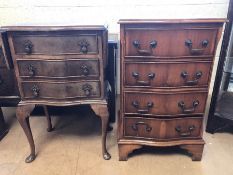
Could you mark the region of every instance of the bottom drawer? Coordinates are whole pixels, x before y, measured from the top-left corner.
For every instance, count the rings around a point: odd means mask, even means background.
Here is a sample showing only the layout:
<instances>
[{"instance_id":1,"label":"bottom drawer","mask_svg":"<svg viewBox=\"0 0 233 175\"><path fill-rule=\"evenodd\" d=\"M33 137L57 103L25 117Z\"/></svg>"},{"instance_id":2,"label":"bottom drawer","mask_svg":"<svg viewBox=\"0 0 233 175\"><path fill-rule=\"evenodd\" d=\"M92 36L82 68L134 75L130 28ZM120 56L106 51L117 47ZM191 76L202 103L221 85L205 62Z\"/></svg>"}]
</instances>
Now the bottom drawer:
<instances>
[{"instance_id":1,"label":"bottom drawer","mask_svg":"<svg viewBox=\"0 0 233 175\"><path fill-rule=\"evenodd\" d=\"M22 82L22 84L23 98L28 99L75 99L79 98L81 99L86 98L90 99L91 98L99 98L101 95L100 81L84 81L82 82Z\"/></svg>"},{"instance_id":2,"label":"bottom drawer","mask_svg":"<svg viewBox=\"0 0 233 175\"><path fill-rule=\"evenodd\" d=\"M127 137L139 138L148 139L156 139L160 140L173 139L196 138L200 138L202 133L202 122L203 118L199 117L199 118L188 118L166 119L153 119L134 117L128 117L130 118L125 117L124 120L124 136Z\"/></svg>"}]
</instances>

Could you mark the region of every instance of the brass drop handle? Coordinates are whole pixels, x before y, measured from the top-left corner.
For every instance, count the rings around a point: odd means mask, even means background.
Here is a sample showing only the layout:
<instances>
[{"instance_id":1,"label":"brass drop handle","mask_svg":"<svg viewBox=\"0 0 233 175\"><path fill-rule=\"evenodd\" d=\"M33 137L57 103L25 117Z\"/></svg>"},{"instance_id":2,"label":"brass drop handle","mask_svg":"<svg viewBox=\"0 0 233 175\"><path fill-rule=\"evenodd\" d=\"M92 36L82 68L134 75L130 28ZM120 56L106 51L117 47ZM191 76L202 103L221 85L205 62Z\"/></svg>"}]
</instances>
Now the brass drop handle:
<instances>
[{"instance_id":1,"label":"brass drop handle","mask_svg":"<svg viewBox=\"0 0 233 175\"><path fill-rule=\"evenodd\" d=\"M187 85L193 86L191 85L197 85L199 80L202 76L202 72L201 71L197 71L194 76L194 80L187 80L187 79L189 75L186 71L182 71L181 73L181 77L184 79L184 83Z\"/></svg>"},{"instance_id":2,"label":"brass drop handle","mask_svg":"<svg viewBox=\"0 0 233 175\"><path fill-rule=\"evenodd\" d=\"M133 101L132 104L133 107L137 109L137 112L141 114L145 114L148 113L151 108L153 108L154 104L153 102L148 102L146 108L147 109L140 109L140 106L138 101Z\"/></svg>"},{"instance_id":3,"label":"brass drop handle","mask_svg":"<svg viewBox=\"0 0 233 175\"><path fill-rule=\"evenodd\" d=\"M36 85L35 84L32 88L32 93L34 97L38 97L39 96L39 92L40 90L38 86Z\"/></svg>"},{"instance_id":4,"label":"brass drop handle","mask_svg":"<svg viewBox=\"0 0 233 175\"><path fill-rule=\"evenodd\" d=\"M91 95L91 90L93 89L91 85L89 84L85 84L82 86L82 90L84 91L85 96L87 96L87 97Z\"/></svg>"},{"instance_id":5,"label":"brass drop handle","mask_svg":"<svg viewBox=\"0 0 233 175\"><path fill-rule=\"evenodd\" d=\"M192 108L186 108L186 106L184 102L182 101L178 102L178 107L180 107L183 113L190 113L194 112L196 107L199 105L199 101L198 100L194 100L196 101L193 101Z\"/></svg>"},{"instance_id":6,"label":"brass drop handle","mask_svg":"<svg viewBox=\"0 0 233 175\"><path fill-rule=\"evenodd\" d=\"M90 75L89 74L89 69L87 65L83 65L80 67L84 76Z\"/></svg>"},{"instance_id":7,"label":"brass drop handle","mask_svg":"<svg viewBox=\"0 0 233 175\"><path fill-rule=\"evenodd\" d=\"M141 49L141 45L139 40L134 40L132 44L133 44L133 45L137 50L138 53L144 55L152 55L153 52L152 49L156 48L157 44L157 42L158 41L154 40L149 43L149 50L145 50Z\"/></svg>"},{"instance_id":8,"label":"brass drop handle","mask_svg":"<svg viewBox=\"0 0 233 175\"><path fill-rule=\"evenodd\" d=\"M30 77L36 76L35 75L35 69L33 65L29 64L28 67L28 73Z\"/></svg>"},{"instance_id":9,"label":"brass drop handle","mask_svg":"<svg viewBox=\"0 0 233 175\"><path fill-rule=\"evenodd\" d=\"M208 46L209 42L208 40L203 40L201 43L202 48L195 48L194 50L193 45L193 44L191 40L190 39L186 39L188 40L185 40L185 46L189 48L189 51L191 55L199 55L203 54L206 47Z\"/></svg>"},{"instance_id":10,"label":"brass drop handle","mask_svg":"<svg viewBox=\"0 0 233 175\"><path fill-rule=\"evenodd\" d=\"M81 53L86 54L88 51L88 46L91 45L87 42L89 41L83 40L78 43L78 44L80 47L80 51Z\"/></svg>"},{"instance_id":11,"label":"brass drop handle","mask_svg":"<svg viewBox=\"0 0 233 175\"><path fill-rule=\"evenodd\" d=\"M195 126L194 125L190 125L188 128L188 131L183 132L182 130L183 130L181 126L177 126L175 127L175 131L177 131L181 137L186 137L191 135L192 131L196 130L195 129Z\"/></svg>"},{"instance_id":12,"label":"brass drop handle","mask_svg":"<svg viewBox=\"0 0 233 175\"><path fill-rule=\"evenodd\" d=\"M139 80L139 76L140 76L138 72L132 72L132 76L135 78L136 82L136 84L143 86L150 86L151 82L151 79L152 81L155 77L155 73L150 73L146 76L148 77L148 81L141 81Z\"/></svg>"},{"instance_id":13,"label":"brass drop handle","mask_svg":"<svg viewBox=\"0 0 233 175\"><path fill-rule=\"evenodd\" d=\"M28 40L24 42L24 50L27 54L31 54L32 52L33 45L31 41L29 40Z\"/></svg>"},{"instance_id":14,"label":"brass drop handle","mask_svg":"<svg viewBox=\"0 0 233 175\"><path fill-rule=\"evenodd\" d=\"M151 132L152 129L153 128L146 123L144 122L138 122L132 125L132 128L134 131L138 131L138 125L144 125L145 127L146 132Z\"/></svg>"}]
</instances>

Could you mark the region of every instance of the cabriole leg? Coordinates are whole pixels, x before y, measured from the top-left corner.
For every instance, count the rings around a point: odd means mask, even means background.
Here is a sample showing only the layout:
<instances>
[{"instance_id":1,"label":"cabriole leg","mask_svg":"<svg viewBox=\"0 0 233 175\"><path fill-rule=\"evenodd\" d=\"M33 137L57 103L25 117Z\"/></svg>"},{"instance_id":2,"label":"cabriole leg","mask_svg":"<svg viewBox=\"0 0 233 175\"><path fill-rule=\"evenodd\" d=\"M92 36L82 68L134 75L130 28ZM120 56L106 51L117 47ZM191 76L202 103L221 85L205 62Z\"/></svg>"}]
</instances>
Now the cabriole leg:
<instances>
[{"instance_id":1,"label":"cabriole leg","mask_svg":"<svg viewBox=\"0 0 233 175\"><path fill-rule=\"evenodd\" d=\"M90 106L92 107L92 108L96 115L100 117L102 121L102 151L103 157L105 160L109 160L111 157L111 156L108 152L106 148L106 141L107 131L109 116L108 107L107 109L107 104L105 105L101 105L95 104Z\"/></svg>"},{"instance_id":2,"label":"cabriole leg","mask_svg":"<svg viewBox=\"0 0 233 175\"><path fill-rule=\"evenodd\" d=\"M35 152L35 146L31 130L29 120L30 113L32 112L35 107L35 105L21 105L23 106L18 106L16 110L16 116L21 126L22 127L27 138L29 143L31 152L29 156L25 159L25 162L28 163L32 162L35 158L36 157Z\"/></svg>"}]
</instances>

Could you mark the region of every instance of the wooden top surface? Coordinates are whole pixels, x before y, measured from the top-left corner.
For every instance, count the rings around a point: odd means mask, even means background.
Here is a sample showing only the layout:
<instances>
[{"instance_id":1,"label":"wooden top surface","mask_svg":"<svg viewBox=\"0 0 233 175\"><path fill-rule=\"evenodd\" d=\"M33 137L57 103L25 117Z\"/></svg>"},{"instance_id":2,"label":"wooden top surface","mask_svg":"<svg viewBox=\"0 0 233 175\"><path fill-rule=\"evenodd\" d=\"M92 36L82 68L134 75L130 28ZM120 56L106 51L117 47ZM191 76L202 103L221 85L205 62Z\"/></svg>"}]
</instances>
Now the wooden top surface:
<instances>
[{"instance_id":1,"label":"wooden top surface","mask_svg":"<svg viewBox=\"0 0 233 175\"><path fill-rule=\"evenodd\" d=\"M85 25L69 26L35 26L28 26L24 25L26 26L2 26L0 29L6 31L57 31L74 30L107 30L107 28L103 25Z\"/></svg>"},{"instance_id":2,"label":"wooden top surface","mask_svg":"<svg viewBox=\"0 0 233 175\"><path fill-rule=\"evenodd\" d=\"M117 22L120 24L136 24L145 23L149 23L153 24L154 23L161 24L178 23L176 24L193 23L222 23L227 22L227 19L223 18L210 18L208 19L121 19Z\"/></svg>"}]
</instances>

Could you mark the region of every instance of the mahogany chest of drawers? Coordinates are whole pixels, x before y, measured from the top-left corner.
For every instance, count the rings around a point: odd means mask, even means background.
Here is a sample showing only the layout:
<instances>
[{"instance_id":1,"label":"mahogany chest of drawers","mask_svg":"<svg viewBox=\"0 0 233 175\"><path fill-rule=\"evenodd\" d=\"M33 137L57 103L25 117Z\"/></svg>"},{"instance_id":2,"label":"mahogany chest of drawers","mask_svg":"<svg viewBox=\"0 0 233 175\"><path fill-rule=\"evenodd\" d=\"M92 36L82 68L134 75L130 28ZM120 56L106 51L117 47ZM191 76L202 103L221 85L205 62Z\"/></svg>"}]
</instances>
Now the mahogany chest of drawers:
<instances>
[{"instance_id":1,"label":"mahogany chest of drawers","mask_svg":"<svg viewBox=\"0 0 233 175\"><path fill-rule=\"evenodd\" d=\"M215 55L215 50L221 35L222 27L224 20L218 19L206 20L120 20L121 68L121 102L119 115L118 132L119 160L127 160L128 154L144 145L164 147L167 146L179 146L189 152L192 156L192 160L201 160L204 145L204 141L202 135L203 120L211 75L213 62Z\"/></svg>"},{"instance_id":2,"label":"mahogany chest of drawers","mask_svg":"<svg viewBox=\"0 0 233 175\"><path fill-rule=\"evenodd\" d=\"M12 56L16 75L20 93L21 99L16 112L17 117L28 139L32 153L27 157L26 162L32 162L35 158L35 148L28 120L29 116L35 105L67 106L71 105L90 104L95 113L102 118L102 135L103 155L105 159L110 159L110 156L106 149L106 129L109 115L108 114L105 83L104 70L106 65L107 51L107 29L103 26L75 26L57 27L36 26L32 27L26 26L21 26L17 27L5 27Z\"/></svg>"}]
</instances>

